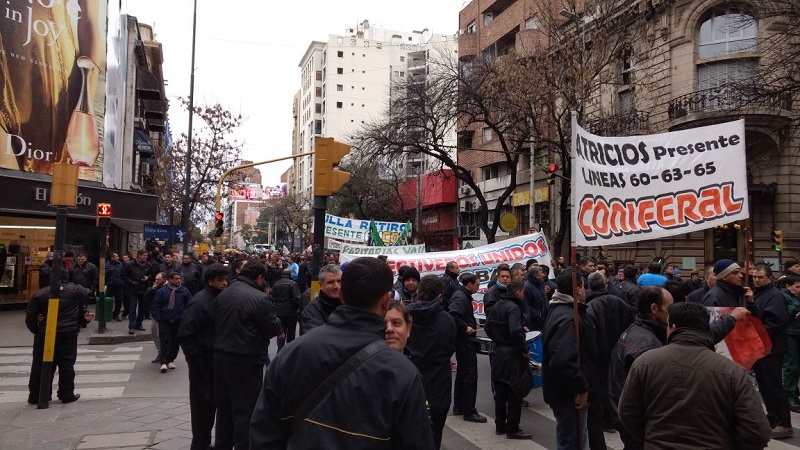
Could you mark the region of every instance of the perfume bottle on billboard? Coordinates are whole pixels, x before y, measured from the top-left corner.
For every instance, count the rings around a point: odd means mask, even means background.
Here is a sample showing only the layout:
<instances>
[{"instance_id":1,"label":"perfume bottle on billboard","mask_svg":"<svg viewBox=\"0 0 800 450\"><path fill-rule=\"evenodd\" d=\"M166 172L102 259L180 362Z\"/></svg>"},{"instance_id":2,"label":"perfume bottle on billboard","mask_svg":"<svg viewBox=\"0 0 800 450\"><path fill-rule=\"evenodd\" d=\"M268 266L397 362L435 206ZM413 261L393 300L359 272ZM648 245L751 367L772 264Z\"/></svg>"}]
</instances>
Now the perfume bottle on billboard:
<instances>
[{"instance_id":1,"label":"perfume bottle on billboard","mask_svg":"<svg viewBox=\"0 0 800 450\"><path fill-rule=\"evenodd\" d=\"M66 147L73 164L84 167L92 167L99 155L99 137L91 100L95 97L89 93L89 76L96 66L90 58L83 56L78 58L77 65L81 70L82 78L82 84L80 96L76 107L71 116L67 132Z\"/></svg>"}]
</instances>

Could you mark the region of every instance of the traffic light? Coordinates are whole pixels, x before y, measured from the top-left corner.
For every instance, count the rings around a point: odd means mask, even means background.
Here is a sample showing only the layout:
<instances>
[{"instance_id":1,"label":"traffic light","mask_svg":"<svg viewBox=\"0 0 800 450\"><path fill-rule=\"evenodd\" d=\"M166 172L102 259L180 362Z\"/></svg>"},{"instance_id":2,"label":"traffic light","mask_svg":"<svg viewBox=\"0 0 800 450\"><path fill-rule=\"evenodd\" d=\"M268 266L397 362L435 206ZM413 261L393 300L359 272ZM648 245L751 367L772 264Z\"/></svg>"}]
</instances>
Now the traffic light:
<instances>
[{"instance_id":1,"label":"traffic light","mask_svg":"<svg viewBox=\"0 0 800 450\"><path fill-rule=\"evenodd\" d=\"M340 189L350 178L350 174L335 168L339 163L342 158L350 152L350 145L336 141L332 138L316 137L314 147L314 196L330 196L336 194Z\"/></svg>"},{"instance_id":2,"label":"traffic light","mask_svg":"<svg viewBox=\"0 0 800 450\"><path fill-rule=\"evenodd\" d=\"M112 208L110 203L97 203L96 222L97 227L110 227L111 221Z\"/></svg>"},{"instance_id":3,"label":"traffic light","mask_svg":"<svg viewBox=\"0 0 800 450\"><path fill-rule=\"evenodd\" d=\"M773 245L772 243L772 248L774 251L781 252L783 245L783 238L781 230L772 230L771 234Z\"/></svg>"},{"instance_id":4,"label":"traffic light","mask_svg":"<svg viewBox=\"0 0 800 450\"><path fill-rule=\"evenodd\" d=\"M555 184L555 180L557 176L556 173L560 167L556 164L551 164L548 169L547 182L548 185L553 185Z\"/></svg>"},{"instance_id":5,"label":"traffic light","mask_svg":"<svg viewBox=\"0 0 800 450\"><path fill-rule=\"evenodd\" d=\"M217 212L215 216L216 221L215 232L215 237L221 237L223 233L224 227L224 217L222 212Z\"/></svg>"}]
</instances>

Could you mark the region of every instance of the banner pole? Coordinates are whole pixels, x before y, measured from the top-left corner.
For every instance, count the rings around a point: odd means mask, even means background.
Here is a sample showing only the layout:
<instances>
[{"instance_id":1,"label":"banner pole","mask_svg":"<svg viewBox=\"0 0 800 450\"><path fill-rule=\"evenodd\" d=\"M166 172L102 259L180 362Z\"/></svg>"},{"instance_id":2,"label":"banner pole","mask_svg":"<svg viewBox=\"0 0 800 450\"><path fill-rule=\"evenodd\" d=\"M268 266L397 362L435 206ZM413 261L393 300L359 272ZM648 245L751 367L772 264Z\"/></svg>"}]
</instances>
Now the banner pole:
<instances>
[{"instance_id":1,"label":"banner pole","mask_svg":"<svg viewBox=\"0 0 800 450\"><path fill-rule=\"evenodd\" d=\"M580 370L580 326L579 309L577 295L577 284L578 270L575 245L571 243L570 249L572 281L573 303L573 323L575 331L575 336L578 352L578 367ZM578 421L578 448L583 449L583 409L577 409Z\"/></svg>"},{"instance_id":2,"label":"banner pole","mask_svg":"<svg viewBox=\"0 0 800 450\"><path fill-rule=\"evenodd\" d=\"M745 247L744 282L744 286L747 287L750 285L750 274L752 255L751 256L752 248L751 242L752 240L751 221L749 217L745 219ZM742 306L746 306L747 301L744 297Z\"/></svg>"}]
</instances>

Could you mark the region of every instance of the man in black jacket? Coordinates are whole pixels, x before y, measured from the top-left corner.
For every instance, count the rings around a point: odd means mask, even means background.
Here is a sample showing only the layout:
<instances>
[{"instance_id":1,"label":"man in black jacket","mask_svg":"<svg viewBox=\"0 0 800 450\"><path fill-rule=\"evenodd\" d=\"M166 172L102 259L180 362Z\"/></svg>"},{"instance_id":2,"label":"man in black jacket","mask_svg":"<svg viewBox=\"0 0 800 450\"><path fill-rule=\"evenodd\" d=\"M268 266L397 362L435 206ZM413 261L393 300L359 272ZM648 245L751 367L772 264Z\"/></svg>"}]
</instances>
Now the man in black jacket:
<instances>
[{"instance_id":1,"label":"man in black jacket","mask_svg":"<svg viewBox=\"0 0 800 450\"><path fill-rule=\"evenodd\" d=\"M220 264L212 264L204 270L205 289L195 294L185 309L178 333L178 340L186 357L189 371L189 389L192 435L191 450L206 450L210 448L212 431L216 410L214 399L213 364L214 322L212 311L213 300L228 286L229 269Z\"/></svg>"},{"instance_id":2,"label":"man in black jacket","mask_svg":"<svg viewBox=\"0 0 800 450\"><path fill-rule=\"evenodd\" d=\"M300 304L300 290L298 284L291 279L291 272L289 268L283 268L280 279L272 286L268 297L275 307L277 316L281 321L283 328L283 332L278 338L278 350L280 351L286 343L291 342L295 337L297 325L297 320Z\"/></svg>"},{"instance_id":3,"label":"man in black jacket","mask_svg":"<svg viewBox=\"0 0 800 450\"><path fill-rule=\"evenodd\" d=\"M39 268L39 289L45 288L50 286L50 276L52 271L53 259L54 255L53 252L48 252L46 258L44 262Z\"/></svg>"},{"instance_id":4,"label":"man in black jacket","mask_svg":"<svg viewBox=\"0 0 800 450\"><path fill-rule=\"evenodd\" d=\"M458 277L460 273L460 269L456 261L449 261L446 265L444 274L442 276L442 281L446 284L442 295L443 301L443 306L446 312L449 308L449 301L453 294L459 289L461 285L458 280Z\"/></svg>"},{"instance_id":5,"label":"man in black jacket","mask_svg":"<svg viewBox=\"0 0 800 450\"><path fill-rule=\"evenodd\" d=\"M501 263L494 272L495 282L486 292L483 297L484 311L487 315L495 303L499 301L502 294L506 293L506 286L511 280L511 273L509 264Z\"/></svg>"},{"instance_id":6,"label":"man in black jacket","mask_svg":"<svg viewBox=\"0 0 800 450\"><path fill-rule=\"evenodd\" d=\"M389 349L384 340L385 329L384 316L391 298L392 272L388 265L375 258L363 257L351 261L344 270L342 277L342 305L331 314L326 325L318 327L278 354L269 366L250 427L251 449L306 448L324 448L329 450L392 449L432 449L434 445L421 377L414 365L401 353ZM336 370L362 349L374 343L376 352L357 366L331 388L329 394L306 406L309 396ZM307 413L297 414L305 405Z\"/></svg>"},{"instance_id":7,"label":"man in black jacket","mask_svg":"<svg viewBox=\"0 0 800 450\"><path fill-rule=\"evenodd\" d=\"M709 307L730 307L734 308L742 305L742 301L744 298L751 307L753 299L753 293L750 287L742 287L743 277L741 267L732 260L723 259L715 263L714 268L716 283L714 287L710 288L703 298L703 305Z\"/></svg>"},{"instance_id":8,"label":"man in black jacket","mask_svg":"<svg viewBox=\"0 0 800 450\"><path fill-rule=\"evenodd\" d=\"M771 268L765 264L759 264L754 267L752 278L755 291L754 303L757 309L757 317L762 321L772 343L772 352L758 361L753 366L760 393L763 399L772 432L772 439L782 439L791 437L793 433L788 399L783 385L782 372L782 364L784 355L787 349L787 329L789 318L787 303L782 294L774 285Z\"/></svg>"},{"instance_id":9,"label":"man in black jacket","mask_svg":"<svg viewBox=\"0 0 800 450\"><path fill-rule=\"evenodd\" d=\"M123 278L125 282L125 292L129 299L128 306L129 334L133 334L134 330L145 331L142 325L145 315L144 300L143 296L152 282L155 272L152 266L147 260L148 254L147 250L142 249L137 252L136 259L127 264L123 270Z\"/></svg>"},{"instance_id":10,"label":"man in black jacket","mask_svg":"<svg viewBox=\"0 0 800 450\"><path fill-rule=\"evenodd\" d=\"M480 423L488 422L486 418L478 414L475 406L478 380L477 363L477 351L474 337L478 327L474 314L472 296L479 288L480 282L476 275L471 273L466 273L460 276L462 285L451 297L449 312L456 322L456 352L457 366L454 386L453 415L463 415L465 421Z\"/></svg>"},{"instance_id":11,"label":"man in black jacket","mask_svg":"<svg viewBox=\"0 0 800 450\"><path fill-rule=\"evenodd\" d=\"M422 378L427 401L429 405L435 444L437 449L441 446L442 434L451 403L452 391L450 361L455 349L456 329L455 320L442 308L442 294L444 286L440 278L435 275L425 275L419 282L417 301L408 305L413 325L413 331L407 340L406 348L409 358L419 370Z\"/></svg>"},{"instance_id":12,"label":"man in black jacket","mask_svg":"<svg viewBox=\"0 0 800 450\"><path fill-rule=\"evenodd\" d=\"M248 449L248 429L252 413L262 384L264 363L268 351L269 341L280 333L281 326L274 307L263 290L268 272L260 261L252 260L247 262L235 280L213 300L212 311L215 323L214 332L214 368L215 402L217 406L215 449Z\"/></svg>"},{"instance_id":13,"label":"man in black jacket","mask_svg":"<svg viewBox=\"0 0 800 450\"><path fill-rule=\"evenodd\" d=\"M638 309L638 300L639 294L642 288L636 283L637 269L633 264L627 264L621 269L623 274L623 279L612 287L611 286L607 287L610 293L623 299L629 307L631 311L631 313L635 315Z\"/></svg>"},{"instance_id":14,"label":"man in black jacket","mask_svg":"<svg viewBox=\"0 0 800 450\"><path fill-rule=\"evenodd\" d=\"M714 274L714 265L709 265L705 267L703 281L701 287L690 292L686 297L687 302L702 303L705 295L710 289L716 285L716 278Z\"/></svg>"},{"instance_id":15,"label":"man in black jacket","mask_svg":"<svg viewBox=\"0 0 800 450\"><path fill-rule=\"evenodd\" d=\"M301 335L306 333L312 329L327 323L328 318L333 311L341 304L340 295L342 272L340 268L334 264L329 264L322 267L319 274L320 291L316 298L303 308L300 318L300 329Z\"/></svg>"},{"instance_id":16,"label":"man in black jacket","mask_svg":"<svg viewBox=\"0 0 800 450\"><path fill-rule=\"evenodd\" d=\"M536 265L532 265L528 270L524 284L524 299L523 312L526 318L528 330L542 330L547 313L547 306L548 298L544 291L544 285L545 275L541 266Z\"/></svg>"},{"instance_id":17,"label":"man in black jacket","mask_svg":"<svg viewBox=\"0 0 800 450\"><path fill-rule=\"evenodd\" d=\"M520 282L512 281L507 285L507 293L503 294L487 316L485 331L494 344L494 351L491 355L491 375L495 389L495 414L496 434L506 434L507 439L531 439L531 434L522 431L519 427L523 396L512 388L525 371L529 358L525 337L523 309L523 286Z\"/></svg>"},{"instance_id":18,"label":"man in black jacket","mask_svg":"<svg viewBox=\"0 0 800 450\"><path fill-rule=\"evenodd\" d=\"M588 418L590 441L601 441L603 429L614 431L617 419L609 400L608 387L608 378L609 360L612 349L620 336L633 322L634 315L627 303L620 298L609 293L604 275L599 271L588 275L590 294L586 297L587 313L596 329L598 354L599 398L591 399ZM592 447L603 447L599 444Z\"/></svg>"},{"instance_id":19,"label":"man in black jacket","mask_svg":"<svg viewBox=\"0 0 800 450\"><path fill-rule=\"evenodd\" d=\"M200 291L202 287L202 274L199 265L193 260L191 255L187 254L182 256L182 261L179 267L179 271L182 277L183 286L187 287L193 295Z\"/></svg>"},{"instance_id":20,"label":"man in black jacket","mask_svg":"<svg viewBox=\"0 0 800 450\"><path fill-rule=\"evenodd\" d=\"M76 284L84 287L90 290L93 294L97 292L99 279L99 274L97 266L87 260L87 254L83 250L77 253L74 264L70 268L70 276L72 281Z\"/></svg>"},{"instance_id":21,"label":"man in black jacket","mask_svg":"<svg viewBox=\"0 0 800 450\"><path fill-rule=\"evenodd\" d=\"M52 369L54 374L57 367L59 371L59 376L57 396L64 403L70 403L80 399L80 394L74 394L74 381L75 375L74 366L77 356L77 335L80 325L89 323L93 317L92 313L88 312L85 305L91 293L88 289L71 282L62 282L60 285L55 343L54 347ZM27 307L25 319L26 326L34 336L33 358L28 386L29 390L28 403L34 405L39 403L40 386L42 374L42 364L45 336L45 327L49 306L50 288L44 288L37 291L30 300ZM63 272L62 280L68 278L67 272Z\"/></svg>"},{"instance_id":22,"label":"man in black jacket","mask_svg":"<svg viewBox=\"0 0 800 450\"><path fill-rule=\"evenodd\" d=\"M573 293L573 276L570 270L563 270L557 280L558 289L549 303L549 309L542 336L543 342L543 368L542 377L543 399L551 407L557 423L556 428L557 445L559 449L580 449L578 431L579 425L578 418L580 413L583 433L582 442L587 442L587 411L589 392L595 393L598 381L596 335L593 324L587 316L584 301L585 292L582 279L579 275L576 280L577 291ZM576 302L579 313L579 331L580 341L576 343L576 336L573 315Z\"/></svg>"}]
</instances>

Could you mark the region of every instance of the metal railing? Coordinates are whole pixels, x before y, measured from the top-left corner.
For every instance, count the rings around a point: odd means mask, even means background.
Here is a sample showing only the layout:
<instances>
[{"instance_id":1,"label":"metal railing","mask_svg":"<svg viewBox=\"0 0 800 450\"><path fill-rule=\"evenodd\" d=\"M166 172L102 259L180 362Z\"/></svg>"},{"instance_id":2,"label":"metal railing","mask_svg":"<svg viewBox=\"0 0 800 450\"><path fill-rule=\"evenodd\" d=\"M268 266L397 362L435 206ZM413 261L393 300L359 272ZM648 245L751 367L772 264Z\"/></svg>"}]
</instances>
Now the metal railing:
<instances>
[{"instance_id":1,"label":"metal railing","mask_svg":"<svg viewBox=\"0 0 800 450\"><path fill-rule=\"evenodd\" d=\"M588 120L586 124L587 130L594 134L609 136L618 136L644 134L649 133L649 124L648 126L649 113L641 111L634 110L624 114L615 115L603 118L597 118Z\"/></svg>"},{"instance_id":2,"label":"metal railing","mask_svg":"<svg viewBox=\"0 0 800 450\"><path fill-rule=\"evenodd\" d=\"M787 110L792 110L792 100L790 95L784 94L773 94L750 92L734 86L729 85L697 91L670 100L668 112L670 120L676 119L690 115L703 112L726 111L747 108L760 108L776 110L780 109Z\"/></svg>"}]
</instances>

